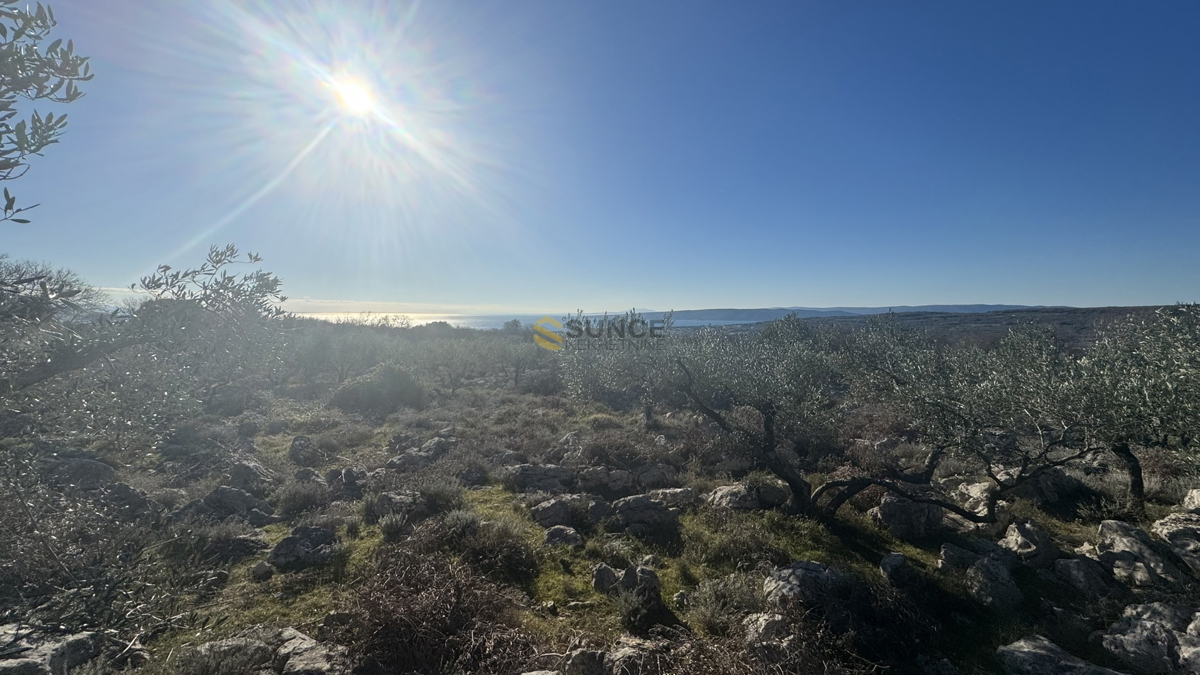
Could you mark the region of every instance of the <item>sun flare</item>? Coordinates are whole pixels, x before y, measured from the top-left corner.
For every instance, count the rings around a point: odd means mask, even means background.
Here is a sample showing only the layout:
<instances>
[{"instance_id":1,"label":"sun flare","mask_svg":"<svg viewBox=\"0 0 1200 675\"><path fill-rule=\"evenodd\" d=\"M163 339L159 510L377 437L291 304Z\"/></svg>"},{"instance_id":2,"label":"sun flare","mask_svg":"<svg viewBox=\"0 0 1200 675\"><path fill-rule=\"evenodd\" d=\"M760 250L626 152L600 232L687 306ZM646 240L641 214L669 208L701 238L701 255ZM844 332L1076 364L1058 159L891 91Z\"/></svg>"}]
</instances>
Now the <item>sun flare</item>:
<instances>
[{"instance_id":1,"label":"sun flare","mask_svg":"<svg viewBox=\"0 0 1200 675\"><path fill-rule=\"evenodd\" d=\"M334 80L332 87L340 105L343 109L351 114L359 116L367 115L375 110L376 106L375 98L370 89L358 80L346 78Z\"/></svg>"}]
</instances>

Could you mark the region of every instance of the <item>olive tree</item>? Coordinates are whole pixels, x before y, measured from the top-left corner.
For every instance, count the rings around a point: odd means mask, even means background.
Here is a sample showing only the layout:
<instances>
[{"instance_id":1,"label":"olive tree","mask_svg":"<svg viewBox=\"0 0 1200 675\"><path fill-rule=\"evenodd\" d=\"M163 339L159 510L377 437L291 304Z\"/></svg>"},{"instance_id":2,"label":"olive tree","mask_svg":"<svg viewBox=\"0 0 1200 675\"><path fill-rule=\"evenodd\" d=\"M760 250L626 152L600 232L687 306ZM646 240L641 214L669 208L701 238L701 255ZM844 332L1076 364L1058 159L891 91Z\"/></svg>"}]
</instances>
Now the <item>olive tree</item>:
<instances>
[{"instance_id":1,"label":"olive tree","mask_svg":"<svg viewBox=\"0 0 1200 675\"><path fill-rule=\"evenodd\" d=\"M830 494L829 508L835 510L849 497L868 486L877 485L918 502L933 503L975 522L994 522L996 501L1044 472L1070 464L1102 449L1081 413L1078 362L1057 344L1051 331L1031 327L1013 331L991 350L970 344L937 344L885 317L873 321L856 333L846 356L856 399L881 403L909 424L929 451L918 466L893 468L887 474L826 482L814 495L815 500ZM929 484L941 462L951 455L974 465L994 486L983 514L968 511L946 500L914 494L911 484Z\"/></svg>"},{"instance_id":2,"label":"olive tree","mask_svg":"<svg viewBox=\"0 0 1200 675\"><path fill-rule=\"evenodd\" d=\"M1101 332L1095 344L1079 361L1080 415L1095 442L1121 459L1129 475L1130 510L1139 514L1144 510L1145 496L1141 464L1134 450L1140 446L1194 450L1200 419L1200 305L1179 305L1160 309L1151 319L1129 319Z\"/></svg>"},{"instance_id":3,"label":"olive tree","mask_svg":"<svg viewBox=\"0 0 1200 675\"><path fill-rule=\"evenodd\" d=\"M77 84L92 79L87 58L75 54L73 41L57 39L44 46L57 22L52 9L39 3L32 9L20 0L0 0L0 181L18 178L28 169L28 157L40 154L49 146L57 143L67 124L67 116L33 111L26 119L16 119L20 113L17 107L19 99L57 103L70 103L83 96ZM15 198L6 187L0 219L18 223L29 223L27 219L17 216L34 207L17 207Z\"/></svg>"}]
</instances>

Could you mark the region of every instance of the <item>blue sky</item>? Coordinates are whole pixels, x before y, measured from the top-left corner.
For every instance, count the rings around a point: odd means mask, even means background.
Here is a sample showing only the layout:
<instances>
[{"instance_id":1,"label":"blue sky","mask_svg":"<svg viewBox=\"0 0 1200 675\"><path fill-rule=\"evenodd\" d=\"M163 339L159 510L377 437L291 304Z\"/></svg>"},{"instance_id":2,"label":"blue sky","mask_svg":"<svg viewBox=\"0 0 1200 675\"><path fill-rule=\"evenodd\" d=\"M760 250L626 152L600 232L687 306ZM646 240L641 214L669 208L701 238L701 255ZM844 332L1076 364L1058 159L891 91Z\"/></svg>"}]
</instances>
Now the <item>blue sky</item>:
<instances>
[{"instance_id":1,"label":"blue sky","mask_svg":"<svg viewBox=\"0 0 1200 675\"><path fill-rule=\"evenodd\" d=\"M97 73L84 99L65 108L72 121L65 137L10 187L23 203L41 202L29 226L5 225L3 251L73 268L101 287L125 286L160 263L197 264L210 244L234 243L262 254L300 310L463 313L788 306L876 306L951 303L1114 305L1200 301L1200 52L1200 6L1190 2L1116 3L666 2L481 0L411 4L395 1L193 2L152 0L59 0L57 37L71 37ZM350 78L374 91L375 111L355 116L340 106L329 83Z\"/></svg>"}]
</instances>

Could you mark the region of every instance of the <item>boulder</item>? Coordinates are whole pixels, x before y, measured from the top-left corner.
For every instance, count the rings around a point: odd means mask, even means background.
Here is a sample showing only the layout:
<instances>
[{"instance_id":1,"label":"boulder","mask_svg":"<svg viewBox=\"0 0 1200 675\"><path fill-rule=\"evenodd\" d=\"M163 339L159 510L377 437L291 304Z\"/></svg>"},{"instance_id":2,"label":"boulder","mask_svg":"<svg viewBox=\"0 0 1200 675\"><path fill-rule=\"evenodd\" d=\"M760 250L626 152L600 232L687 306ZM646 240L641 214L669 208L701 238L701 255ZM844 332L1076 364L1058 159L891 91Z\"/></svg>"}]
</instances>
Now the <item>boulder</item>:
<instances>
[{"instance_id":1,"label":"boulder","mask_svg":"<svg viewBox=\"0 0 1200 675\"><path fill-rule=\"evenodd\" d=\"M661 584L656 572L652 569L643 566L631 565L621 572L603 563L599 563L593 569L593 588L598 592L611 595L620 592L636 592L641 595L658 596L661 591Z\"/></svg>"},{"instance_id":2,"label":"boulder","mask_svg":"<svg viewBox=\"0 0 1200 675\"><path fill-rule=\"evenodd\" d=\"M68 486L83 490L97 489L113 483L117 482L117 473L115 469L107 464L94 460L85 458L61 458L49 463L46 470L46 480L52 485L58 487L64 487Z\"/></svg>"},{"instance_id":3,"label":"boulder","mask_svg":"<svg viewBox=\"0 0 1200 675\"><path fill-rule=\"evenodd\" d=\"M257 583L267 582L274 574L274 568L269 564L263 561L258 561L251 570L251 580Z\"/></svg>"},{"instance_id":4,"label":"boulder","mask_svg":"<svg viewBox=\"0 0 1200 675\"><path fill-rule=\"evenodd\" d=\"M544 543L551 546L560 545L578 549L583 547L584 543L582 536L574 528L562 525L556 525L547 529L545 536Z\"/></svg>"},{"instance_id":5,"label":"boulder","mask_svg":"<svg viewBox=\"0 0 1200 675\"><path fill-rule=\"evenodd\" d=\"M258 462L247 459L233 463L227 472L229 479L229 486L246 492L256 497L261 498L265 496L269 488L275 481L275 477L273 473Z\"/></svg>"},{"instance_id":6,"label":"boulder","mask_svg":"<svg viewBox=\"0 0 1200 675\"><path fill-rule=\"evenodd\" d=\"M678 470L667 464L658 463L646 466L636 471L636 482L644 490L648 490L676 486L678 479Z\"/></svg>"},{"instance_id":7,"label":"boulder","mask_svg":"<svg viewBox=\"0 0 1200 675\"><path fill-rule=\"evenodd\" d=\"M882 574L890 584L898 588L910 586L919 581L919 574L909 559L903 554L896 552L890 552L882 558L879 566Z\"/></svg>"},{"instance_id":8,"label":"boulder","mask_svg":"<svg viewBox=\"0 0 1200 675\"><path fill-rule=\"evenodd\" d=\"M539 504L531 509L531 518L544 527L551 527L555 525L567 525L579 528L597 524L607 518L612 512L612 506L602 498L590 495L573 494L553 498Z\"/></svg>"},{"instance_id":9,"label":"boulder","mask_svg":"<svg viewBox=\"0 0 1200 675\"><path fill-rule=\"evenodd\" d=\"M607 675L604 663L606 653L600 650L577 649L567 652L565 664L562 671L562 675Z\"/></svg>"},{"instance_id":10,"label":"boulder","mask_svg":"<svg viewBox=\"0 0 1200 675\"><path fill-rule=\"evenodd\" d=\"M879 505L867 512L876 523L885 528L895 536L904 541L914 541L924 539L933 535L940 531L943 517L943 509L937 505L914 502L897 496L889 492L882 499Z\"/></svg>"},{"instance_id":11,"label":"boulder","mask_svg":"<svg viewBox=\"0 0 1200 675\"><path fill-rule=\"evenodd\" d=\"M443 456L457 445L457 438L439 436L425 442L420 448L420 451L432 460L435 460Z\"/></svg>"},{"instance_id":12,"label":"boulder","mask_svg":"<svg viewBox=\"0 0 1200 675\"><path fill-rule=\"evenodd\" d=\"M772 483L749 484L741 483L717 488L704 497L704 501L711 506L739 510L751 510L776 508L786 504L791 494L789 488L784 484L776 482Z\"/></svg>"},{"instance_id":13,"label":"boulder","mask_svg":"<svg viewBox=\"0 0 1200 675\"><path fill-rule=\"evenodd\" d=\"M296 465L309 467L316 466L324 462L327 458L324 452L314 443L310 437L303 435L293 437L293 439L289 447L288 456L289 460Z\"/></svg>"},{"instance_id":14,"label":"boulder","mask_svg":"<svg viewBox=\"0 0 1200 675\"><path fill-rule=\"evenodd\" d=\"M571 481L572 475L571 469L555 465L542 465L522 464L517 466L507 467L500 473L503 482L517 492L543 492L560 493L566 491L568 485Z\"/></svg>"},{"instance_id":15,"label":"boulder","mask_svg":"<svg viewBox=\"0 0 1200 675\"><path fill-rule=\"evenodd\" d=\"M953 569L966 569L979 559L980 555L973 552L950 543L946 543L941 546L938 564L938 569L942 570Z\"/></svg>"},{"instance_id":16,"label":"boulder","mask_svg":"<svg viewBox=\"0 0 1200 675\"><path fill-rule=\"evenodd\" d=\"M379 493L371 504L372 512L378 517L393 514L411 516L422 511L426 508L426 502L419 492L408 490L398 490Z\"/></svg>"},{"instance_id":17,"label":"boulder","mask_svg":"<svg viewBox=\"0 0 1200 675\"><path fill-rule=\"evenodd\" d=\"M972 598L989 609L997 611L1014 611L1023 601L1023 595L1007 569L993 557L986 556L979 559L968 568L966 576L967 587Z\"/></svg>"},{"instance_id":18,"label":"boulder","mask_svg":"<svg viewBox=\"0 0 1200 675\"><path fill-rule=\"evenodd\" d=\"M1116 671L1100 667L1073 656L1043 636L1031 636L1001 647L997 651L997 657L1001 664L1004 673L1008 675L1122 675Z\"/></svg>"},{"instance_id":19,"label":"boulder","mask_svg":"<svg viewBox=\"0 0 1200 675\"><path fill-rule=\"evenodd\" d=\"M1026 521L1011 524L1008 529L1005 538L998 542L1000 546L1012 552L1023 562L1037 569L1048 569L1052 567L1055 561L1059 556L1059 551L1049 534L1042 530L1034 521Z\"/></svg>"},{"instance_id":20,"label":"boulder","mask_svg":"<svg viewBox=\"0 0 1200 675\"><path fill-rule=\"evenodd\" d=\"M775 606L782 609L797 605L804 606L823 606L835 599L848 593L851 588L850 581L836 568L815 561L799 561L772 571L764 581L764 593L768 601Z\"/></svg>"},{"instance_id":21,"label":"boulder","mask_svg":"<svg viewBox=\"0 0 1200 675\"><path fill-rule=\"evenodd\" d=\"M613 469L602 465L580 469L577 475L577 484L579 489L591 493L597 493L611 498L631 495L634 491L634 477L631 472L621 469Z\"/></svg>"},{"instance_id":22,"label":"boulder","mask_svg":"<svg viewBox=\"0 0 1200 675\"><path fill-rule=\"evenodd\" d=\"M605 669L612 675L657 675L660 671L659 664L667 654L668 646L663 642L646 640L628 636L621 636L616 642L613 649L605 655Z\"/></svg>"},{"instance_id":23,"label":"boulder","mask_svg":"<svg viewBox=\"0 0 1200 675\"><path fill-rule=\"evenodd\" d=\"M236 637L199 644L194 649L191 658L200 660L219 672L224 670L249 672L270 667L274 654L273 649L262 641L246 637Z\"/></svg>"},{"instance_id":24,"label":"boulder","mask_svg":"<svg viewBox=\"0 0 1200 675\"><path fill-rule=\"evenodd\" d=\"M1089 601L1093 602L1112 597L1118 597L1124 594L1125 588L1116 582L1110 573L1098 562L1086 556L1055 560L1053 569L1058 579L1077 591Z\"/></svg>"},{"instance_id":25,"label":"boulder","mask_svg":"<svg viewBox=\"0 0 1200 675\"><path fill-rule=\"evenodd\" d=\"M1194 650L1200 642L1186 633L1197 612L1185 606L1156 602L1125 607L1121 618L1100 637L1100 644L1111 656L1138 675L1165 675L1197 671L1181 666L1181 642Z\"/></svg>"},{"instance_id":26,"label":"boulder","mask_svg":"<svg viewBox=\"0 0 1200 675\"><path fill-rule=\"evenodd\" d=\"M1095 549L1099 561L1112 571L1114 577L1128 585L1141 588L1154 587L1173 588L1184 580L1182 572L1163 557L1156 549L1156 545L1144 531L1128 523L1114 520L1104 520L1098 528L1098 538Z\"/></svg>"},{"instance_id":27,"label":"boulder","mask_svg":"<svg viewBox=\"0 0 1200 675\"><path fill-rule=\"evenodd\" d=\"M608 594L620 582L620 577L615 569L604 563L600 563L593 568L592 583L594 590L603 594Z\"/></svg>"},{"instance_id":28,"label":"boulder","mask_svg":"<svg viewBox=\"0 0 1200 675\"><path fill-rule=\"evenodd\" d=\"M1182 509L1190 511L1196 510L1200 510L1200 489L1191 489L1185 497L1181 505Z\"/></svg>"},{"instance_id":29,"label":"boulder","mask_svg":"<svg viewBox=\"0 0 1200 675\"><path fill-rule=\"evenodd\" d=\"M260 526L279 521L273 518L273 509L268 503L242 490L226 486L219 486L203 498L203 504L210 510L213 517L220 519L235 517L243 518L253 525Z\"/></svg>"},{"instance_id":30,"label":"boulder","mask_svg":"<svg viewBox=\"0 0 1200 675\"><path fill-rule=\"evenodd\" d=\"M330 488L334 499L341 500L357 500L363 497L363 486L367 475L365 471L352 468L343 468L341 469L333 469L326 473L325 482Z\"/></svg>"},{"instance_id":31,"label":"boulder","mask_svg":"<svg viewBox=\"0 0 1200 675\"><path fill-rule=\"evenodd\" d=\"M282 571L291 571L327 565L336 553L340 542L339 537L329 529L302 526L293 529L291 535L280 541L268 556L268 563Z\"/></svg>"},{"instance_id":32,"label":"boulder","mask_svg":"<svg viewBox=\"0 0 1200 675\"><path fill-rule=\"evenodd\" d=\"M639 538L666 540L677 538L679 531L679 517L664 504L646 495L637 495L617 500L612 504L614 521L618 527Z\"/></svg>"},{"instance_id":33,"label":"boulder","mask_svg":"<svg viewBox=\"0 0 1200 675\"><path fill-rule=\"evenodd\" d=\"M281 644L276 649L274 659L275 670L282 675L328 675L347 671L343 666L340 652L328 649L312 638L294 629L288 628L280 631Z\"/></svg>"},{"instance_id":34,"label":"boulder","mask_svg":"<svg viewBox=\"0 0 1200 675\"><path fill-rule=\"evenodd\" d=\"M699 495L696 490L692 488L685 487L683 488L668 488L653 490L647 493L651 498L661 502L671 509L685 509L694 506L699 503L700 499Z\"/></svg>"},{"instance_id":35,"label":"boulder","mask_svg":"<svg viewBox=\"0 0 1200 675\"><path fill-rule=\"evenodd\" d=\"M783 615L776 613L756 613L746 616L742 623L744 631L744 639L747 644L755 644L775 640L781 638L787 633L788 623Z\"/></svg>"},{"instance_id":36,"label":"boulder","mask_svg":"<svg viewBox=\"0 0 1200 675\"><path fill-rule=\"evenodd\" d=\"M427 454L422 452L416 448L412 448L397 456L391 458L385 463L385 468L391 471L402 472L410 472L419 470L429 465L434 460Z\"/></svg>"},{"instance_id":37,"label":"boulder","mask_svg":"<svg viewBox=\"0 0 1200 675\"><path fill-rule=\"evenodd\" d=\"M1167 542L1170 546L1172 551L1189 566L1194 573L1200 574L1200 513L1194 512L1179 512L1171 514L1152 525L1152 532Z\"/></svg>"},{"instance_id":38,"label":"boulder","mask_svg":"<svg viewBox=\"0 0 1200 675\"><path fill-rule=\"evenodd\" d=\"M108 485L104 490L104 499L117 508L120 518L127 521L131 521L153 515L158 509L157 505L143 492L134 488L127 484L118 482Z\"/></svg>"}]
</instances>

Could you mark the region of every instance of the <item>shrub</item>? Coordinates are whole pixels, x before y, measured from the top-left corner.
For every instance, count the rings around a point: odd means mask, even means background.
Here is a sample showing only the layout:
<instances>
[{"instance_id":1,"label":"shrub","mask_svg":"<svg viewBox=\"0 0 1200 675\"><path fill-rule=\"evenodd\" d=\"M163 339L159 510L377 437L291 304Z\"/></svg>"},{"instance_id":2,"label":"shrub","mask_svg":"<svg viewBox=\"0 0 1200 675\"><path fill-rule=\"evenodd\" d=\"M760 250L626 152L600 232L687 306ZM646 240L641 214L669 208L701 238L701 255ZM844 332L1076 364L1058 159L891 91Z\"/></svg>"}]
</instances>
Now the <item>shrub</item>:
<instances>
[{"instance_id":1,"label":"shrub","mask_svg":"<svg viewBox=\"0 0 1200 675\"><path fill-rule=\"evenodd\" d=\"M305 482L290 482L283 485L272 495L271 499L280 515L289 518L295 517L303 512L329 505L332 500L331 492L327 485L313 481Z\"/></svg>"},{"instance_id":2,"label":"shrub","mask_svg":"<svg viewBox=\"0 0 1200 675\"><path fill-rule=\"evenodd\" d=\"M413 528L405 514L395 513L384 515L379 521L379 527L385 542L397 542L412 532Z\"/></svg>"},{"instance_id":3,"label":"shrub","mask_svg":"<svg viewBox=\"0 0 1200 675\"><path fill-rule=\"evenodd\" d=\"M689 596L689 617L693 623L711 635L728 636L739 626L745 615L761 611L765 603L762 576L744 573L735 573L725 577L703 581Z\"/></svg>"},{"instance_id":4,"label":"shrub","mask_svg":"<svg viewBox=\"0 0 1200 675\"><path fill-rule=\"evenodd\" d=\"M383 418L404 406L418 408L424 407L425 395L420 385L412 375L392 364L386 364L377 368L369 374L346 383L335 392L330 402L331 406L346 412L375 415Z\"/></svg>"},{"instance_id":5,"label":"shrub","mask_svg":"<svg viewBox=\"0 0 1200 675\"><path fill-rule=\"evenodd\" d=\"M436 674L465 672L522 672L539 651L536 639L517 628L516 599L491 582L476 575L471 569L448 560L399 548L386 548L356 593L348 594L341 609L354 617L337 630L335 637L363 661L367 671Z\"/></svg>"},{"instance_id":6,"label":"shrub","mask_svg":"<svg viewBox=\"0 0 1200 675\"><path fill-rule=\"evenodd\" d=\"M425 553L449 552L456 555L478 572L495 581L523 586L529 585L536 576L537 560L533 549L517 525L507 520L483 521L474 513L457 509L425 523L414 532L411 541L414 550Z\"/></svg>"}]
</instances>

